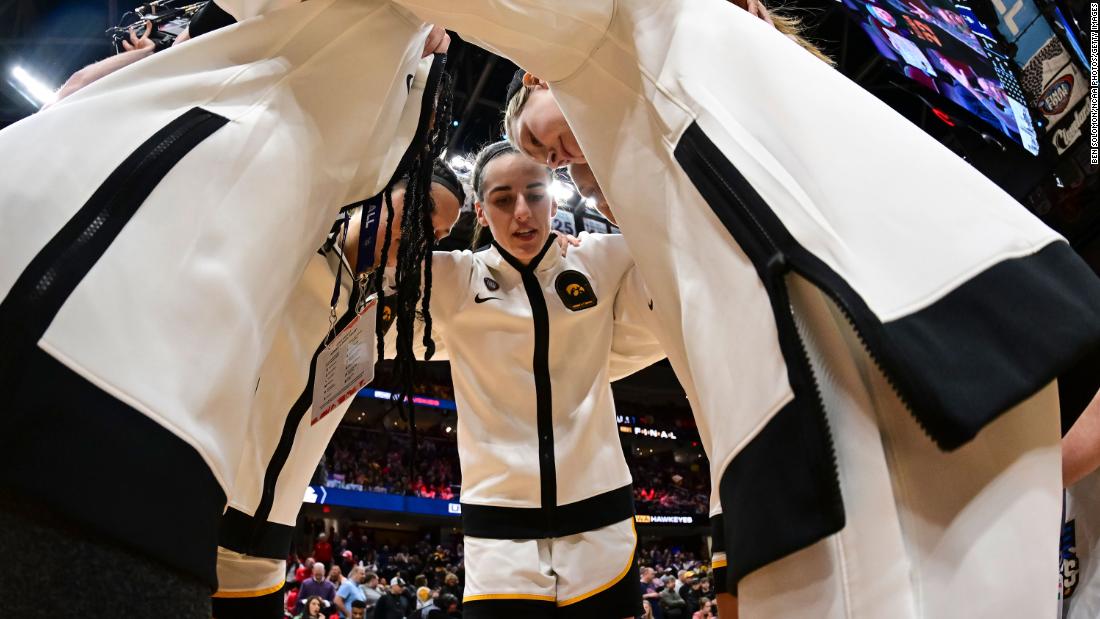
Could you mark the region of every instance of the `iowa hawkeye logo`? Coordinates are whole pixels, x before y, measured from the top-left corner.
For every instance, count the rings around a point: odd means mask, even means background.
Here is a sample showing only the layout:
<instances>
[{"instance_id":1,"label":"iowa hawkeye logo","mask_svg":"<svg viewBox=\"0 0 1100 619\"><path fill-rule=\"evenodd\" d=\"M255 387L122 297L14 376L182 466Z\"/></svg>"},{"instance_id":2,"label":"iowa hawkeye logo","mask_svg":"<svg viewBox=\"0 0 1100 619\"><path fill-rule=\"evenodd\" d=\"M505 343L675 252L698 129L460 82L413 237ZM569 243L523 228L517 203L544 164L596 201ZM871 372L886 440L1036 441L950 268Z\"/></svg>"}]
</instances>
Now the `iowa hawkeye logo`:
<instances>
[{"instance_id":1,"label":"iowa hawkeye logo","mask_svg":"<svg viewBox=\"0 0 1100 619\"><path fill-rule=\"evenodd\" d=\"M558 275L555 282L555 288L565 307L573 311L578 311L597 305L597 299L587 278L580 272L572 270L567 270Z\"/></svg>"}]
</instances>

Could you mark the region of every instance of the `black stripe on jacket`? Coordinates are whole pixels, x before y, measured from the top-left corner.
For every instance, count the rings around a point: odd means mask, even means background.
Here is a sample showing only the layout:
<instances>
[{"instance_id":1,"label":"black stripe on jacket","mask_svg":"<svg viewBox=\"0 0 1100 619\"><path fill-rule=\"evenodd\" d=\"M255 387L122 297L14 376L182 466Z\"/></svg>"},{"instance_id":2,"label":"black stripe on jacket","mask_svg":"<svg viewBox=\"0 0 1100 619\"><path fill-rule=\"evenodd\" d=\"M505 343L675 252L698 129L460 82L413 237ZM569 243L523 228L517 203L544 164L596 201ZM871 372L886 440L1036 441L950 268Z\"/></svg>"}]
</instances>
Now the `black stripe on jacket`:
<instances>
[{"instance_id":1,"label":"black stripe on jacket","mask_svg":"<svg viewBox=\"0 0 1100 619\"><path fill-rule=\"evenodd\" d=\"M683 134L674 152L678 163L758 271L772 302L782 351L795 397L727 467L720 482L731 592L742 576L838 531L845 525L830 437L816 384L791 315L783 275L793 271L821 289L850 320L858 336L927 434L944 450L959 448L993 420L1044 387L1100 342L1100 281L1065 243L1056 241L1030 256L1003 260L970 279L928 307L884 324L842 277L797 242L758 193L694 122Z\"/></svg>"}]
</instances>

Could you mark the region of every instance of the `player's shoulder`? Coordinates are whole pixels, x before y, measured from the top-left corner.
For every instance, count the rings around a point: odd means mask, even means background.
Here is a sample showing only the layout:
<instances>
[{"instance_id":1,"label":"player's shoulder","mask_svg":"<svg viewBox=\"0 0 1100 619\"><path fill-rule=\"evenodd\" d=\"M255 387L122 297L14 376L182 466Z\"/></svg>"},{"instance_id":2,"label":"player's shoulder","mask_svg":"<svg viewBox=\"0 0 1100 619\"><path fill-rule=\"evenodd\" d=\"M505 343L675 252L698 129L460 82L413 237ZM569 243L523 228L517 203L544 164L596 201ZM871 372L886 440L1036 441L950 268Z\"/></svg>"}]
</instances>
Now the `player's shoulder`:
<instances>
[{"instance_id":1,"label":"player's shoulder","mask_svg":"<svg viewBox=\"0 0 1100 619\"><path fill-rule=\"evenodd\" d=\"M580 241L579 246L569 248L567 257L571 256L575 259L602 273L613 274L620 274L634 263L625 241L621 234L584 232L577 237Z\"/></svg>"}]
</instances>

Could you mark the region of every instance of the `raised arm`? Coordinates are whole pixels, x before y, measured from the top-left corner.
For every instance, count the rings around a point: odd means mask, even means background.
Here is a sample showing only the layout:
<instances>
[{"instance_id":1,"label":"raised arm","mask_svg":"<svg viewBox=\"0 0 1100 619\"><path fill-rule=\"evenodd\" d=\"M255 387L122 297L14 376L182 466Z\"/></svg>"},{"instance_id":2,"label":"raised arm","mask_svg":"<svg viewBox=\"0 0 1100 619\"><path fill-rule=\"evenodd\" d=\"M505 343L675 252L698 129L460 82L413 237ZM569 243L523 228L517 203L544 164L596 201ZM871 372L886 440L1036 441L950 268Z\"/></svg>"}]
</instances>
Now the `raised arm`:
<instances>
[{"instance_id":1,"label":"raised arm","mask_svg":"<svg viewBox=\"0 0 1100 619\"><path fill-rule=\"evenodd\" d=\"M55 102L63 99L92 83L127 66L152 55L155 50L155 45L150 37L153 27L147 24L145 31L141 37L136 36L133 27L129 33L129 40L124 40L122 44L125 51L82 68L71 75L58 91ZM46 109L53 103L45 105L42 109Z\"/></svg>"},{"instance_id":2,"label":"raised arm","mask_svg":"<svg viewBox=\"0 0 1100 619\"><path fill-rule=\"evenodd\" d=\"M1062 443L1063 461L1063 482L1065 487L1071 486L1100 467L1100 391L1094 397L1063 439Z\"/></svg>"},{"instance_id":3,"label":"raised arm","mask_svg":"<svg viewBox=\"0 0 1100 619\"><path fill-rule=\"evenodd\" d=\"M460 33L464 38L511 60L517 64L549 81L564 79L578 69L603 39L613 14L614 0L394 0L423 20Z\"/></svg>"}]
</instances>

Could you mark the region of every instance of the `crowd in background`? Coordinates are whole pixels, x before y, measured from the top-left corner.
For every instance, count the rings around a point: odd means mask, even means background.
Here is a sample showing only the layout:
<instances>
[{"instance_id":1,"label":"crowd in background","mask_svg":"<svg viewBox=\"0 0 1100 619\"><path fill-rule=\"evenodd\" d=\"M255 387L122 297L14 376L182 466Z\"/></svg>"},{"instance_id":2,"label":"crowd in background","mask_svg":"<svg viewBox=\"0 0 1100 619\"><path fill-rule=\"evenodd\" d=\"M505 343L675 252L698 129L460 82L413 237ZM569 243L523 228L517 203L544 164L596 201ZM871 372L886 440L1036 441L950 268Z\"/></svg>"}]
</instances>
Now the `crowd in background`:
<instances>
[{"instance_id":1,"label":"crowd in background","mask_svg":"<svg viewBox=\"0 0 1100 619\"><path fill-rule=\"evenodd\" d=\"M460 481L457 447L453 440L425 438L419 441L413 461L414 472L410 473L410 446L407 434L366 429L343 425L332 438L322 463L326 485L366 491L410 495L448 500L456 500Z\"/></svg>"},{"instance_id":2,"label":"crowd in background","mask_svg":"<svg viewBox=\"0 0 1100 619\"><path fill-rule=\"evenodd\" d=\"M286 590L286 616L310 618L310 603L316 607L315 617L346 619L438 619L460 617L464 579L462 542L459 536L446 543L432 542L429 535L409 544L391 544L376 541L373 530L350 524L338 534L331 530L319 533L301 554L289 558ZM653 543L639 547L639 594L647 619L707 619L718 616L714 600L714 582L705 553L665 543Z\"/></svg>"},{"instance_id":3,"label":"crowd in background","mask_svg":"<svg viewBox=\"0 0 1100 619\"><path fill-rule=\"evenodd\" d=\"M330 443L322 463L324 484L331 487L450 500L458 500L461 480L457 449L454 439L421 437L413 461L414 472L410 473L410 452L408 436L403 433L344 425L340 427ZM708 513L709 477L705 459L701 457L681 464L672 451L633 454L629 448L624 448L633 479L636 508L639 513L658 514L682 513L703 514Z\"/></svg>"},{"instance_id":4,"label":"crowd in background","mask_svg":"<svg viewBox=\"0 0 1100 619\"><path fill-rule=\"evenodd\" d=\"M640 455L626 455L633 479L635 506L638 513L659 514L677 513L706 514L709 510L710 480L706 460L702 458L683 464L677 462L675 453L670 451Z\"/></svg>"}]
</instances>

